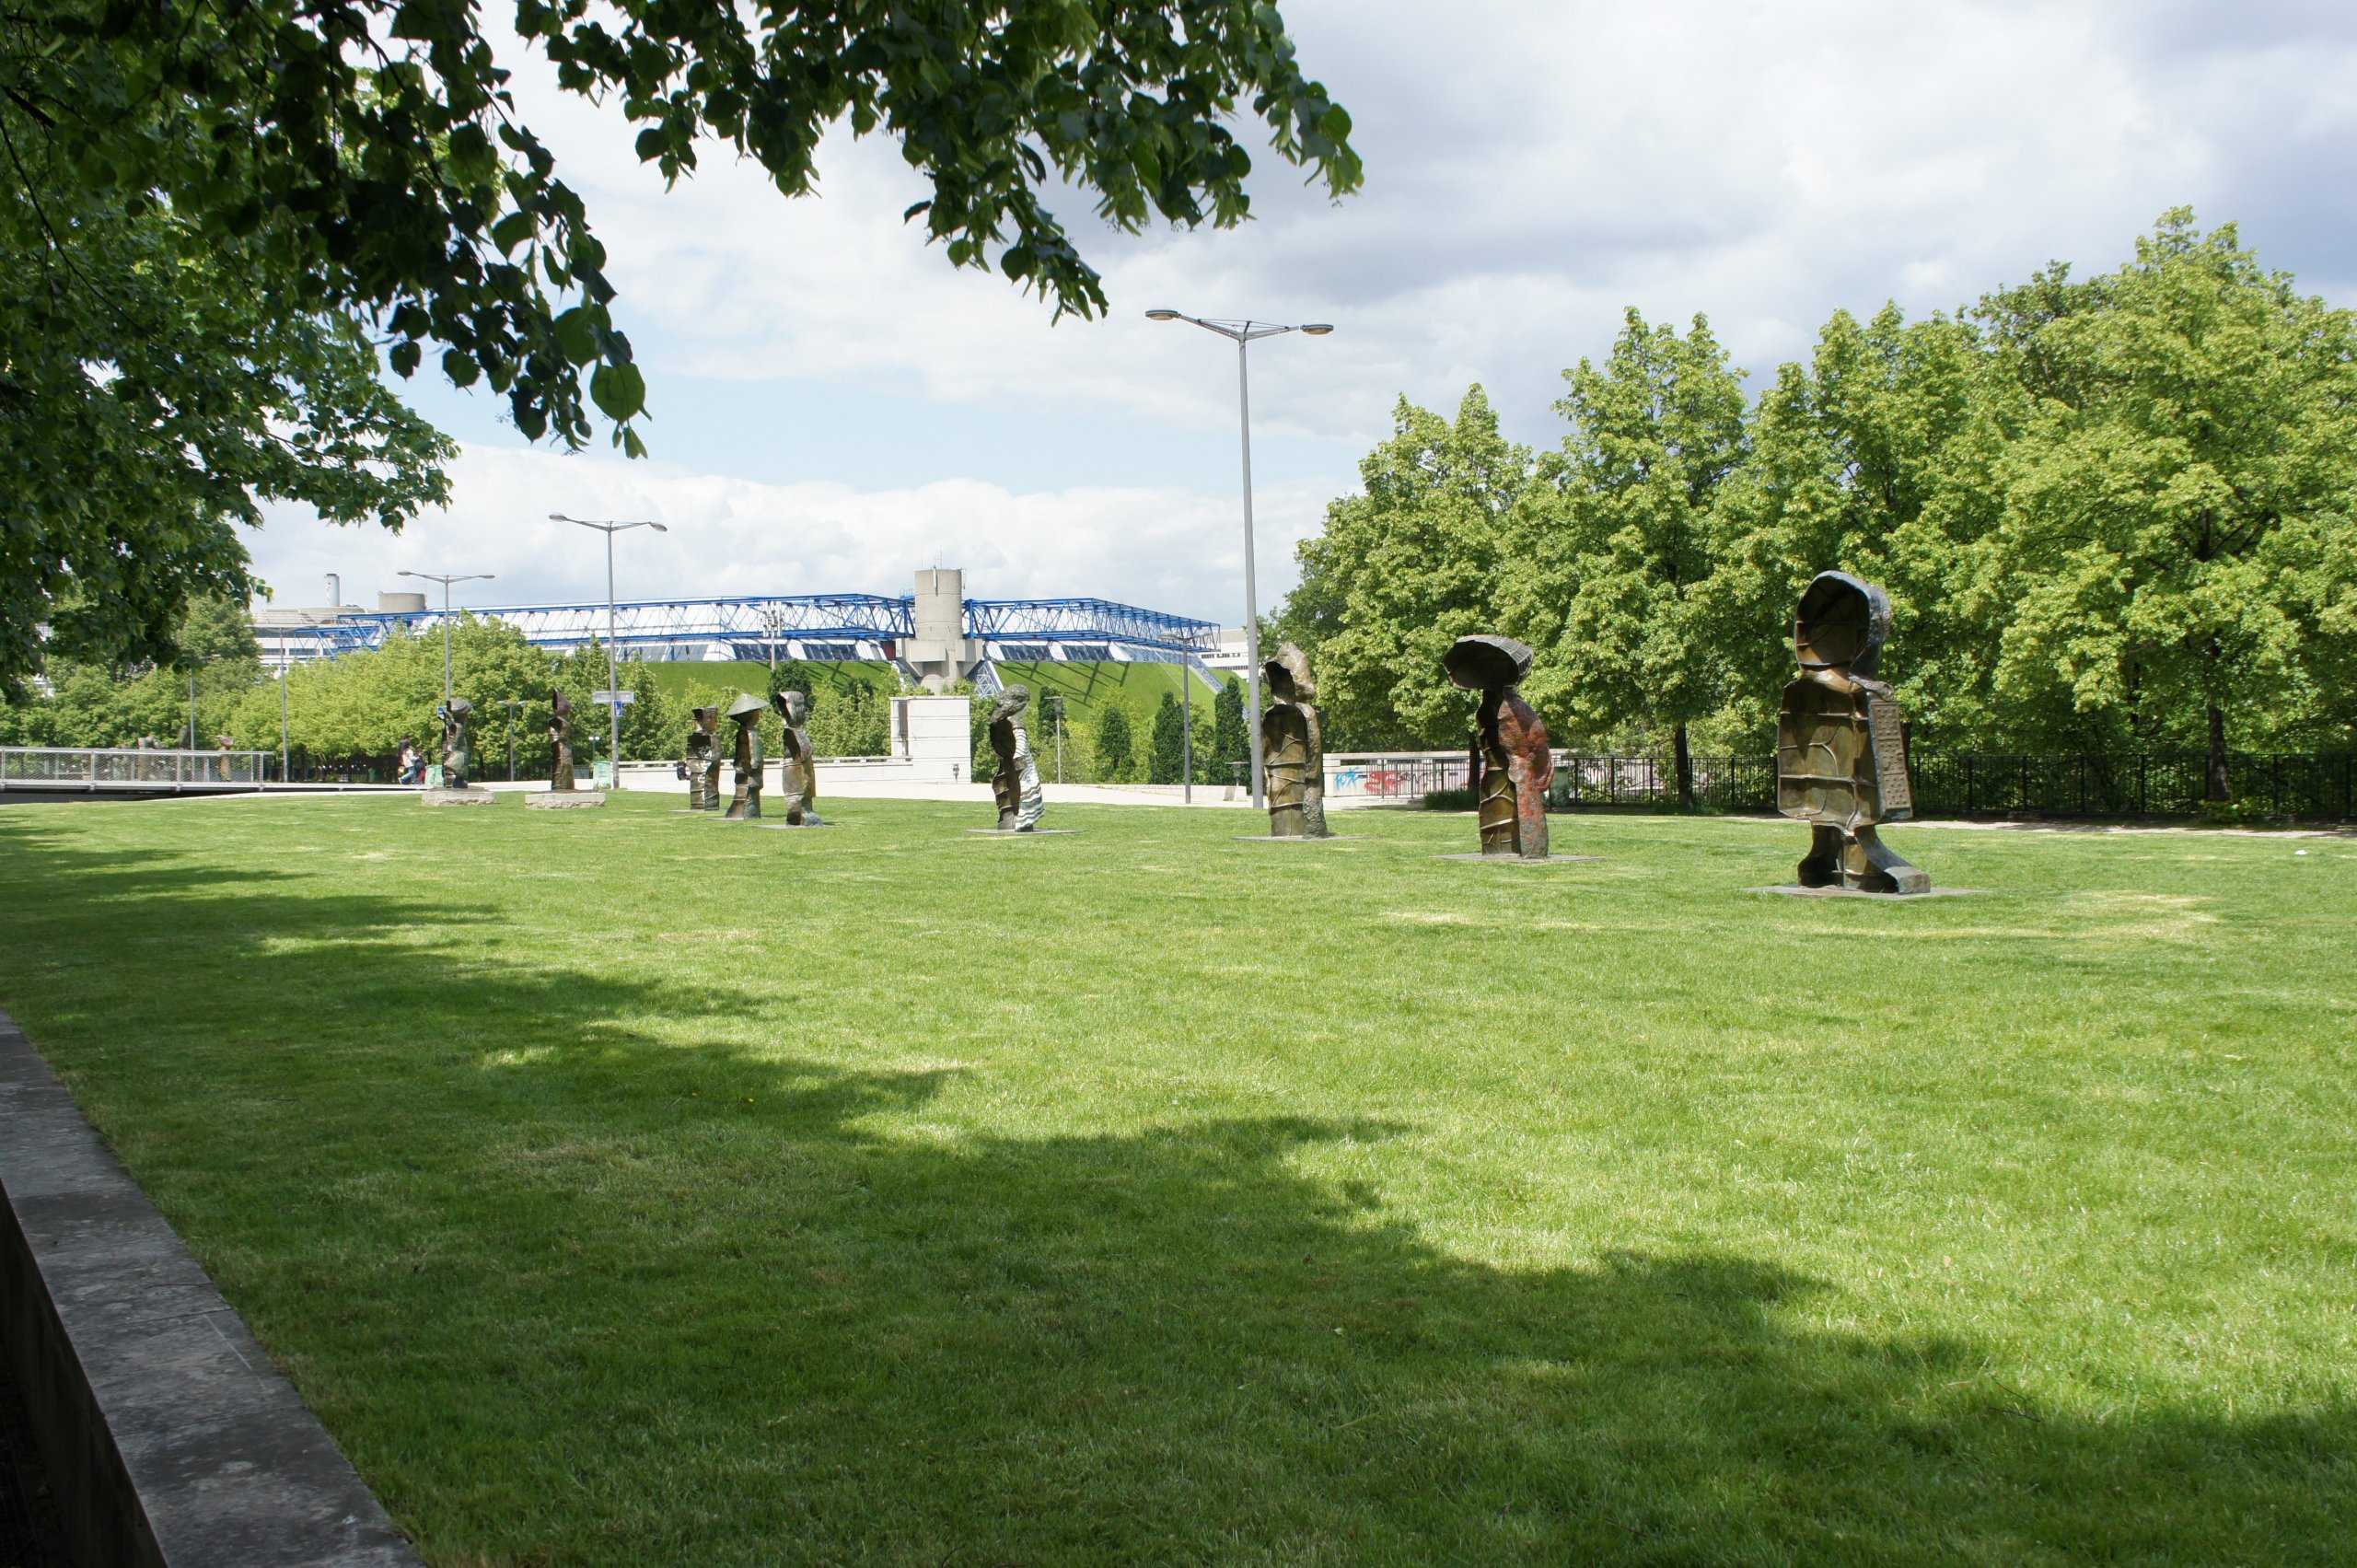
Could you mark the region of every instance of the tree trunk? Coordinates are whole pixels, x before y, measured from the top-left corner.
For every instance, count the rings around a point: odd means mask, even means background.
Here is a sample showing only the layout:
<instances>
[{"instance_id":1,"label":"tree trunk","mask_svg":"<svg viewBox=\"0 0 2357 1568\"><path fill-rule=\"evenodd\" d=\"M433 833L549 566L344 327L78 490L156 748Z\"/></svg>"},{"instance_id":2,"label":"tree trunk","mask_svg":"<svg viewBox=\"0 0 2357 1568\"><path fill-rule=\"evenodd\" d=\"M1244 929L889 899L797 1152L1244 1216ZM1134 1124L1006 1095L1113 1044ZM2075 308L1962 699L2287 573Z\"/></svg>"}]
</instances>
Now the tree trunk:
<instances>
[{"instance_id":1,"label":"tree trunk","mask_svg":"<svg viewBox=\"0 0 2357 1568\"><path fill-rule=\"evenodd\" d=\"M1680 809L1689 812L1694 810L1694 772L1688 728L1683 722L1674 725L1673 735L1676 776Z\"/></svg>"},{"instance_id":2,"label":"tree trunk","mask_svg":"<svg viewBox=\"0 0 2357 1568\"><path fill-rule=\"evenodd\" d=\"M2223 804L2230 799L2224 719L2222 708L2213 697L2207 703L2208 732L2207 797L2212 803Z\"/></svg>"}]
</instances>

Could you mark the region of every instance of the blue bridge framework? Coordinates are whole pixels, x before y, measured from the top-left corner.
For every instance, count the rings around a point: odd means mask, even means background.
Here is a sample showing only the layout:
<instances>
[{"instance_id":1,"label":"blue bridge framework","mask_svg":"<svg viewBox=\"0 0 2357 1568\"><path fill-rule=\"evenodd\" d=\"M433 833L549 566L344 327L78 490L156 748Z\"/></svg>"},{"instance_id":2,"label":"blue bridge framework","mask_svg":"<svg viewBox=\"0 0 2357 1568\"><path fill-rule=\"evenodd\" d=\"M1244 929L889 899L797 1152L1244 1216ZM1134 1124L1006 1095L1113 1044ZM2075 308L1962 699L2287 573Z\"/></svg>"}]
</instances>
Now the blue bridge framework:
<instances>
[{"instance_id":1,"label":"blue bridge framework","mask_svg":"<svg viewBox=\"0 0 2357 1568\"><path fill-rule=\"evenodd\" d=\"M893 660L914 630L914 599L862 593L626 600L613 606L614 641L627 654L659 661L726 659ZM1098 598L963 600L964 631L977 659L1162 662L1200 664L1218 648L1217 623ZM390 634L431 633L441 626L441 610L347 612L333 621L308 626L257 628L293 657L331 656L376 648ZM607 637L608 605L601 603L469 608L453 611L512 624L532 644L550 648L575 648Z\"/></svg>"}]
</instances>

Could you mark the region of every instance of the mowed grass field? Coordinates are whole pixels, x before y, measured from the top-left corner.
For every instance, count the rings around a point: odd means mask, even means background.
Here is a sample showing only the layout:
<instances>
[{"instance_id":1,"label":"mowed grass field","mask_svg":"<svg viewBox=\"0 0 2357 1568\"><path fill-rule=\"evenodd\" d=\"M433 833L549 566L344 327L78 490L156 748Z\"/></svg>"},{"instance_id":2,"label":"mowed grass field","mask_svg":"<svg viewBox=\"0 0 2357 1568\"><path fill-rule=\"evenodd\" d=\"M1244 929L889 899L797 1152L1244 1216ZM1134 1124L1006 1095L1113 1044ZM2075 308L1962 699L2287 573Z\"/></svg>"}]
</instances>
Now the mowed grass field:
<instances>
[{"instance_id":1,"label":"mowed grass field","mask_svg":"<svg viewBox=\"0 0 2357 1568\"><path fill-rule=\"evenodd\" d=\"M1897 829L1891 841L1963 898L1901 903L1775 899L1806 835L1784 823L1558 817L1556 849L1603 858L1540 868L1438 861L1472 844L1468 818L1338 813L1355 842L1271 846L1244 812L1051 807L1068 838L971 838L988 807L837 801L842 826L796 833L721 824L650 796L592 813L423 809L406 797L0 808L0 1004L15 1014L434 1564L2334 1562L2357 1553L2357 840Z\"/></svg>"}]
</instances>

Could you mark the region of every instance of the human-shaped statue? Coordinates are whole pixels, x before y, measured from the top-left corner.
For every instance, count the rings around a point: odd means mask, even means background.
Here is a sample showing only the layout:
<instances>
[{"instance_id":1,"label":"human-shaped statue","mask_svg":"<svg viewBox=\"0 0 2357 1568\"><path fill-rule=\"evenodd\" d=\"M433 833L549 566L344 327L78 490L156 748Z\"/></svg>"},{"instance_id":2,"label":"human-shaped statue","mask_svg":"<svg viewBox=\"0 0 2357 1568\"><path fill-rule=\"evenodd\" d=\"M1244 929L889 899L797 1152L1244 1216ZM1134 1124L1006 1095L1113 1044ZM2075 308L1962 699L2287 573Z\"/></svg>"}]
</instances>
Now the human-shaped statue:
<instances>
[{"instance_id":1,"label":"human-shaped statue","mask_svg":"<svg viewBox=\"0 0 2357 1568\"><path fill-rule=\"evenodd\" d=\"M714 730L721 710L715 705L691 709L692 725L687 738L683 765L689 784L689 809L718 809L717 776L719 758Z\"/></svg>"},{"instance_id":2,"label":"human-shaped statue","mask_svg":"<svg viewBox=\"0 0 2357 1568\"><path fill-rule=\"evenodd\" d=\"M1534 652L1526 645L1500 635L1478 634L1460 637L1444 657L1444 669L1456 686L1482 692L1476 718L1482 767L1477 806L1482 854L1543 861L1549 857L1549 833L1544 812L1546 791L1554 772L1547 728L1515 688L1530 668Z\"/></svg>"},{"instance_id":3,"label":"human-shaped statue","mask_svg":"<svg viewBox=\"0 0 2357 1568\"><path fill-rule=\"evenodd\" d=\"M1296 645L1287 642L1263 666L1263 680L1271 703L1260 721L1271 836L1278 838L1329 838L1323 811L1323 768L1322 736L1314 700L1316 691L1306 658Z\"/></svg>"},{"instance_id":4,"label":"human-shaped statue","mask_svg":"<svg viewBox=\"0 0 2357 1568\"><path fill-rule=\"evenodd\" d=\"M993 707L988 727L991 745L998 761L992 784L999 811L999 831L1034 831L1044 812L1042 786L1023 719L1031 697L1028 688L1021 685L1004 687Z\"/></svg>"},{"instance_id":5,"label":"human-shaped statue","mask_svg":"<svg viewBox=\"0 0 2357 1568\"><path fill-rule=\"evenodd\" d=\"M1801 675L1783 689L1778 721L1778 807L1780 813L1812 825L1812 848L1797 867L1803 887L1841 886L1859 891L1911 894L1930 891L1929 877L1880 842L1875 825L1913 816L1899 711L1889 686L1876 678L1880 652L1889 632L1891 608L1882 588L1835 570L1813 578L1796 607L1794 638Z\"/></svg>"},{"instance_id":6,"label":"human-shaped statue","mask_svg":"<svg viewBox=\"0 0 2357 1568\"><path fill-rule=\"evenodd\" d=\"M759 698L741 692L725 712L737 725L733 761L734 798L724 814L727 819L749 819L761 817L763 759L758 726L765 705Z\"/></svg>"},{"instance_id":7,"label":"human-shaped statue","mask_svg":"<svg viewBox=\"0 0 2357 1568\"><path fill-rule=\"evenodd\" d=\"M571 699L561 690L552 690L552 714L549 731L552 751L551 791L572 792L577 788L570 733Z\"/></svg>"},{"instance_id":8,"label":"human-shaped statue","mask_svg":"<svg viewBox=\"0 0 2357 1568\"><path fill-rule=\"evenodd\" d=\"M467 726L471 712L471 704L467 699L454 698L438 710L443 725L443 788L454 790L467 788L470 765L470 750Z\"/></svg>"},{"instance_id":9,"label":"human-shaped statue","mask_svg":"<svg viewBox=\"0 0 2357 1568\"><path fill-rule=\"evenodd\" d=\"M782 788L785 796L785 819L790 825L824 825L815 807L816 795L815 761L807 731L807 698L802 691L786 691L774 693L771 703L780 715L783 728Z\"/></svg>"}]
</instances>

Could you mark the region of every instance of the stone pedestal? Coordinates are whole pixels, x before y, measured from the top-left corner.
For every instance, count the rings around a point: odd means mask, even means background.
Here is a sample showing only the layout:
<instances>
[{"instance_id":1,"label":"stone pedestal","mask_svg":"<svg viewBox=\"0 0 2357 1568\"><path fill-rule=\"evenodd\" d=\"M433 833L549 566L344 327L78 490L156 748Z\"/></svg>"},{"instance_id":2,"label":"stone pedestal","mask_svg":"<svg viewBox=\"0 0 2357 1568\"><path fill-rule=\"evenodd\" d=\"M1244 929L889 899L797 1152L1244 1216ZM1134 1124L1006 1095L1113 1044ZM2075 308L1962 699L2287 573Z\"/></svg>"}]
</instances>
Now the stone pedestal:
<instances>
[{"instance_id":1,"label":"stone pedestal","mask_svg":"<svg viewBox=\"0 0 2357 1568\"><path fill-rule=\"evenodd\" d=\"M496 796L490 790L477 786L467 786L457 788L427 788L420 796L422 803L428 807L463 806L490 806Z\"/></svg>"},{"instance_id":2,"label":"stone pedestal","mask_svg":"<svg viewBox=\"0 0 2357 1568\"><path fill-rule=\"evenodd\" d=\"M565 791L549 790L531 792L526 796L527 807L538 809L563 809L601 807L608 802L605 791Z\"/></svg>"}]
</instances>

